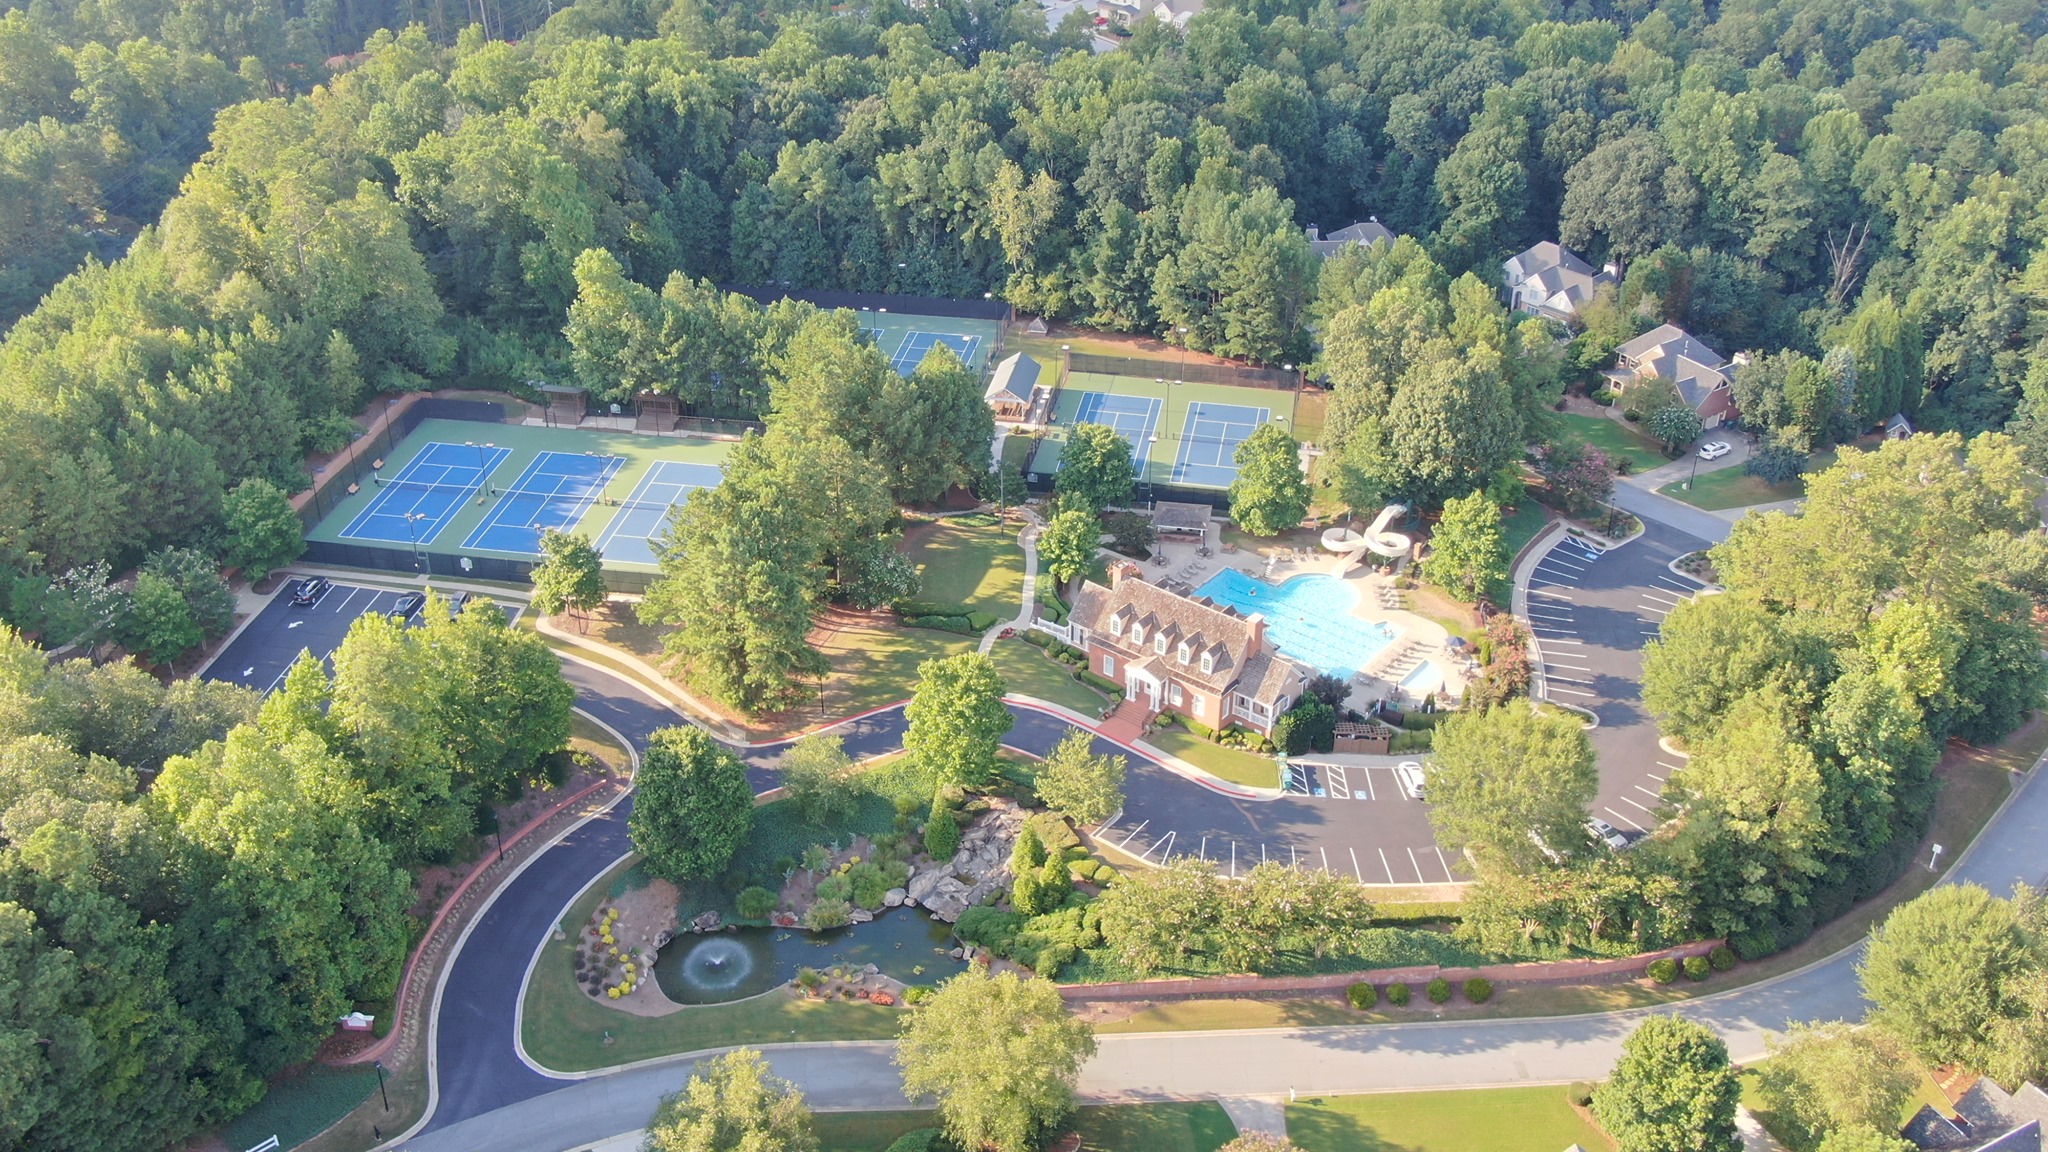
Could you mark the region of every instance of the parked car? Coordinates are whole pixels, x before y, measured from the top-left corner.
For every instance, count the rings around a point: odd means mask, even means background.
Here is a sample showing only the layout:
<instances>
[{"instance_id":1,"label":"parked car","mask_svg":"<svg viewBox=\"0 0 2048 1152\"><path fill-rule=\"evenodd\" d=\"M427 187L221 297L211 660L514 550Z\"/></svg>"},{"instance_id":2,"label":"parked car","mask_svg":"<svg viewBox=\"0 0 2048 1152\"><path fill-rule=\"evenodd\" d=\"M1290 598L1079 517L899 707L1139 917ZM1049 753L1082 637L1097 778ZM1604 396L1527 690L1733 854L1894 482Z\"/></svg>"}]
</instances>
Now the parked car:
<instances>
[{"instance_id":1,"label":"parked car","mask_svg":"<svg viewBox=\"0 0 2048 1152\"><path fill-rule=\"evenodd\" d=\"M1612 850L1622 850L1629 846L1629 839L1612 825L1599 818L1595 817L1589 819L1586 824L1587 829L1599 840Z\"/></svg>"},{"instance_id":2,"label":"parked car","mask_svg":"<svg viewBox=\"0 0 2048 1152\"><path fill-rule=\"evenodd\" d=\"M302 579L294 585L290 594L290 602L296 606L309 606L315 604L332 586L332 582L326 577L313 576Z\"/></svg>"},{"instance_id":3,"label":"parked car","mask_svg":"<svg viewBox=\"0 0 2048 1152\"><path fill-rule=\"evenodd\" d=\"M470 602L478 598L477 594L469 591L463 591L455 594L449 600L449 612L451 619L460 616Z\"/></svg>"},{"instance_id":4,"label":"parked car","mask_svg":"<svg viewBox=\"0 0 2048 1152\"><path fill-rule=\"evenodd\" d=\"M1405 794L1414 799L1421 800L1425 798L1425 776L1422 764L1416 761L1404 761L1395 767L1394 772L1397 782Z\"/></svg>"},{"instance_id":5,"label":"parked car","mask_svg":"<svg viewBox=\"0 0 2048 1152\"><path fill-rule=\"evenodd\" d=\"M391 620L403 624L418 612L424 603L425 597L423 593L413 592L402 596L388 614Z\"/></svg>"},{"instance_id":6,"label":"parked car","mask_svg":"<svg viewBox=\"0 0 2048 1152\"><path fill-rule=\"evenodd\" d=\"M1732 452L1732 446L1726 441L1714 441L1702 444L1698 451L1699 457L1704 460L1716 460Z\"/></svg>"}]
</instances>

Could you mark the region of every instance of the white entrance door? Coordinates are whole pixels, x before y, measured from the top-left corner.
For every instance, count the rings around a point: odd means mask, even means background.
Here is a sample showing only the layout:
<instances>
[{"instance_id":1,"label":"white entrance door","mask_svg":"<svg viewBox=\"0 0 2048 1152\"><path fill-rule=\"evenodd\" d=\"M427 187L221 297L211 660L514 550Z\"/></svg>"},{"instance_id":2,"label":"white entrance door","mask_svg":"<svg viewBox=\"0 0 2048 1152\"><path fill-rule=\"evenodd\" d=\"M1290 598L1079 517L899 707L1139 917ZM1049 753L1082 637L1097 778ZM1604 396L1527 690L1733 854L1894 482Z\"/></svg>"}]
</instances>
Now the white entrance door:
<instances>
[{"instance_id":1,"label":"white entrance door","mask_svg":"<svg viewBox=\"0 0 2048 1152\"><path fill-rule=\"evenodd\" d=\"M1135 667L1128 667L1126 677L1126 696L1132 700L1143 700L1148 710L1156 712L1160 707L1160 684L1158 680L1146 674Z\"/></svg>"}]
</instances>

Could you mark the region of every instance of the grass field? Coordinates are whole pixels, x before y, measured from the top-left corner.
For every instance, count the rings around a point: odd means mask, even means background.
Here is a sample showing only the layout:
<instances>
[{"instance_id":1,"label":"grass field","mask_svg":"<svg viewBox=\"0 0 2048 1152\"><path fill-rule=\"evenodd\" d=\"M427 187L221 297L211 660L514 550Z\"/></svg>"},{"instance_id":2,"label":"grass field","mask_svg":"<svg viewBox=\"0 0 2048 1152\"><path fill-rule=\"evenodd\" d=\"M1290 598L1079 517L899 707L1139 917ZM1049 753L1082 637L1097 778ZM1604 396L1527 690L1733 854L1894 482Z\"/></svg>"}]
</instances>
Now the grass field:
<instances>
[{"instance_id":1,"label":"grass field","mask_svg":"<svg viewBox=\"0 0 2048 1152\"><path fill-rule=\"evenodd\" d=\"M1068 708L1085 716L1096 716L1109 701L1103 694L1073 678L1068 667L1053 660L1041 650L1019 639L996 641L990 655L1009 692L1027 695Z\"/></svg>"},{"instance_id":2,"label":"grass field","mask_svg":"<svg viewBox=\"0 0 2048 1152\"><path fill-rule=\"evenodd\" d=\"M314 1065L271 1081L261 1102L220 1129L222 1138L232 1148L249 1148L275 1135L286 1150L306 1141L340 1119L377 1092L378 1080L375 1070L366 1065L337 1068Z\"/></svg>"},{"instance_id":3,"label":"grass field","mask_svg":"<svg viewBox=\"0 0 2048 1152\"><path fill-rule=\"evenodd\" d=\"M1066 1129L1082 1135L1082 1152L1212 1152L1236 1136L1236 1129L1219 1104L1208 1102L1083 1107L1068 1120ZM901 1111L816 1113L813 1124L823 1152L883 1152L894 1139L913 1130L939 1126L935 1112L902 1109Z\"/></svg>"},{"instance_id":4,"label":"grass field","mask_svg":"<svg viewBox=\"0 0 2048 1152\"><path fill-rule=\"evenodd\" d=\"M1600 448L1611 460L1630 459L1635 472L1644 472L1671 462L1656 441L1624 422L1599 416L1564 413L1556 416L1562 427L1566 438L1586 446Z\"/></svg>"},{"instance_id":5,"label":"grass field","mask_svg":"<svg viewBox=\"0 0 2048 1152\"><path fill-rule=\"evenodd\" d=\"M1224 780L1252 787L1271 788L1278 786L1278 767L1272 758L1232 748L1205 740L1182 728L1175 726L1145 737L1147 741L1162 750Z\"/></svg>"},{"instance_id":6,"label":"grass field","mask_svg":"<svg viewBox=\"0 0 2048 1152\"><path fill-rule=\"evenodd\" d=\"M929 659L944 658L975 650L976 639L956 634L884 623L841 626L823 624L810 639L830 663L832 671L824 686L820 712L833 717L852 715L908 698L916 683L918 665Z\"/></svg>"},{"instance_id":7,"label":"grass field","mask_svg":"<svg viewBox=\"0 0 2048 1152\"><path fill-rule=\"evenodd\" d=\"M1602 1133L1571 1107L1561 1086L1326 1097L1287 1106L1289 1139L1305 1152L1534 1152L1557 1152L1575 1143L1593 1152L1614 1147Z\"/></svg>"},{"instance_id":8,"label":"grass field","mask_svg":"<svg viewBox=\"0 0 2048 1152\"><path fill-rule=\"evenodd\" d=\"M918 569L922 587L916 599L943 604L958 604L1005 619L1014 618L1020 606L1024 573L1024 555L1016 540L1017 528L1007 524L970 525L953 518L911 527L906 533L903 553Z\"/></svg>"},{"instance_id":9,"label":"grass field","mask_svg":"<svg viewBox=\"0 0 2048 1152\"><path fill-rule=\"evenodd\" d=\"M1183 442L1175 436L1184 429L1190 404L1229 405L1265 409L1292 432L1296 415L1296 392L1201 383L1174 384L1165 380L1076 372L1063 384L1054 412L1054 423L1033 456L1028 469L1045 475L1056 471L1067 428L1071 426L1083 392L1098 392L1113 396L1157 399L1162 402L1152 433L1157 440L1148 449L1140 445L1140 483L1169 484ZM1178 486L1203 487L1183 480ZM1162 372L1170 372L1171 365L1162 364Z\"/></svg>"},{"instance_id":10,"label":"grass field","mask_svg":"<svg viewBox=\"0 0 2048 1152\"><path fill-rule=\"evenodd\" d=\"M1549 520L1544 508L1532 498L1525 498L1515 510L1503 517L1502 528L1508 555L1512 560L1540 532Z\"/></svg>"},{"instance_id":11,"label":"grass field","mask_svg":"<svg viewBox=\"0 0 2048 1152\"><path fill-rule=\"evenodd\" d=\"M513 482L542 451L620 456L627 462L605 485L604 497L623 501L658 460L720 466L733 448L730 442L635 435L630 433L425 419L385 457L377 475L396 478L411 460L432 443L493 445L510 451L490 472L489 482L501 489ZM374 483L364 483L358 492L343 497L307 536L311 540L406 550L412 546L405 541L344 540L339 533L384 490ZM463 548L464 539L499 503L488 497L484 503L468 502L420 550L449 556L470 554L527 558L518 554ZM595 541L621 508L594 501L573 528ZM613 563L614 567L651 572L653 565Z\"/></svg>"},{"instance_id":12,"label":"grass field","mask_svg":"<svg viewBox=\"0 0 2048 1152\"><path fill-rule=\"evenodd\" d=\"M1799 498L1805 495L1805 475L1783 485L1767 484L1758 477L1746 474L1741 465L1698 474L1689 490L1683 481L1675 481L1657 489L1662 494L1706 510L1723 510ZM1824 469L1835 463L1836 454L1832 449L1814 455L1809 459L1806 475Z\"/></svg>"}]
</instances>

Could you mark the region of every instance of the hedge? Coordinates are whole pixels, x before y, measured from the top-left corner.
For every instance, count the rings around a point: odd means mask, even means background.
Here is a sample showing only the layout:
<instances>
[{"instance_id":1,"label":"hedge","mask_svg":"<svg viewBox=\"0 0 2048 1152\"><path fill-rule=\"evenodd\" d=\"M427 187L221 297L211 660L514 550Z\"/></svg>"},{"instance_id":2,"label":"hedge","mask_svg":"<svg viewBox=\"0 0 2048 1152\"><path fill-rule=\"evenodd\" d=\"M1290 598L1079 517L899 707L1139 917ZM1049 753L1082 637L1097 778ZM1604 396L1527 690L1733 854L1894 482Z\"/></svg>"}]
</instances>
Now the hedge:
<instances>
[{"instance_id":1,"label":"hedge","mask_svg":"<svg viewBox=\"0 0 2048 1152\"><path fill-rule=\"evenodd\" d=\"M1054 642L1053 637L1047 633L1034 628L1025 630L1022 634L1022 639L1029 643L1042 649L1046 648Z\"/></svg>"},{"instance_id":2,"label":"hedge","mask_svg":"<svg viewBox=\"0 0 2048 1152\"><path fill-rule=\"evenodd\" d=\"M1427 752L1433 748L1433 730L1425 730L1416 731L1397 731L1393 736L1389 746L1389 755L1410 752Z\"/></svg>"},{"instance_id":3,"label":"hedge","mask_svg":"<svg viewBox=\"0 0 2048 1152\"><path fill-rule=\"evenodd\" d=\"M1675 960L1665 957L1649 962L1646 971L1648 976L1659 985L1667 985L1674 982L1678 974L1678 965Z\"/></svg>"},{"instance_id":4,"label":"hedge","mask_svg":"<svg viewBox=\"0 0 2048 1152\"><path fill-rule=\"evenodd\" d=\"M1451 714L1446 712L1427 713L1418 711L1402 712L1400 726L1406 731L1426 731L1435 727Z\"/></svg>"},{"instance_id":5,"label":"hedge","mask_svg":"<svg viewBox=\"0 0 2048 1152\"><path fill-rule=\"evenodd\" d=\"M1075 678L1079 681L1118 699L1122 699L1124 688L1117 683L1084 668L1076 671Z\"/></svg>"},{"instance_id":6,"label":"hedge","mask_svg":"<svg viewBox=\"0 0 2048 1152\"><path fill-rule=\"evenodd\" d=\"M1378 1000L1378 992L1372 984L1363 982L1349 984L1346 991L1349 1002L1354 1009L1364 1010L1375 1006Z\"/></svg>"},{"instance_id":7,"label":"hedge","mask_svg":"<svg viewBox=\"0 0 2048 1152\"><path fill-rule=\"evenodd\" d=\"M975 628L968 617L958 616L921 615L904 617L903 623L911 627L945 631L970 636L976 636L986 629Z\"/></svg>"}]
</instances>

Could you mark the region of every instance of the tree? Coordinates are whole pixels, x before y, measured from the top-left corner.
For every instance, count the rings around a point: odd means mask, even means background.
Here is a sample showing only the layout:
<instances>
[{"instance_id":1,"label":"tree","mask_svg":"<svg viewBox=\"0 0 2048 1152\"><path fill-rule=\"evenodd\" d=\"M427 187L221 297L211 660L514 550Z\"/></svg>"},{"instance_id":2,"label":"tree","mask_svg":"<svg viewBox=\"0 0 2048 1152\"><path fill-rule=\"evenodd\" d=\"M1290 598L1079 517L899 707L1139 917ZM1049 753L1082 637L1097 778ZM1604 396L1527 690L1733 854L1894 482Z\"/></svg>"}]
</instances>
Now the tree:
<instances>
[{"instance_id":1,"label":"tree","mask_svg":"<svg viewBox=\"0 0 2048 1152\"><path fill-rule=\"evenodd\" d=\"M1122 809L1124 802L1123 788L1126 772L1126 758L1120 755L1094 755L1092 734L1072 728L1048 756L1037 766L1034 789L1042 802L1080 825L1100 824Z\"/></svg>"},{"instance_id":2,"label":"tree","mask_svg":"<svg viewBox=\"0 0 2048 1152\"><path fill-rule=\"evenodd\" d=\"M841 590L847 602L857 609L869 610L897 601L916 598L922 584L916 566L909 558L889 547L875 549L853 562L851 577L841 583Z\"/></svg>"},{"instance_id":3,"label":"tree","mask_svg":"<svg viewBox=\"0 0 2048 1152\"><path fill-rule=\"evenodd\" d=\"M1520 699L1485 711L1454 713L1437 727L1428 770L1432 825L1448 847L1472 850L1485 868L1525 872L1543 867L1545 845L1554 853L1568 854L1583 842L1585 812L1599 785L1591 750L1580 718L1562 711L1542 711ZM1532 841L1531 832L1543 840L1542 846Z\"/></svg>"},{"instance_id":4,"label":"tree","mask_svg":"<svg viewBox=\"0 0 2048 1152\"><path fill-rule=\"evenodd\" d=\"M1740 696L1777 679L1788 683L1817 682L1827 679L1832 658L1825 645L1794 621L1774 613L1752 596L1733 592L1679 603L1665 618L1656 637L1646 646L1642 676L1642 701L1667 732L1690 744L1707 739Z\"/></svg>"},{"instance_id":5,"label":"tree","mask_svg":"<svg viewBox=\"0 0 2048 1152\"><path fill-rule=\"evenodd\" d=\"M1580 251L1605 252L1625 260L1650 252L1663 244L1682 242L1690 230L1699 200L1699 191L1685 169L1673 163L1656 133L1640 130L1602 144L1572 166L1565 176L1565 190L1559 222L1559 239Z\"/></svg>"},{"instance_id":6,"label":"tree","mask_svg":"<svg viewBox=\"0 0 2048 1152\"><path fill-rule=\"evenodd\" d=\"M1068 1014L1057 989L1049 980L1024 980L1009 971L992 977L977 966L941 984L917 1011L905 1018L895 1060L903 1072L904 1092L910 1100L934 1097L948 1137L964 1148L992 1148L999 1152L1030 1152L1044 1133L1068 1111L1081 1064L1096 1051L1091 1028Z\"/></svg>"},{"instance_id":7,"label":"tree","mask_svg":"<svg viewBox=\"0 0 2048 1152\"><path fill-rule=\"evenodd\" d=\"M1260 426L1237 447L1234 457L1238 472L1228 491L1232 518L1252 536L1273 536L1298 526L1307 512L1311 497L1301 465L1299 444L1281 425L1269 423Z\"/></svg>"},{"instance_id":8,"label":"tree","mask_svg":"<svg viewBox=\"0 0 2048 1152\"><path fill-rule=\"evenodd\" d=\"M1893 910L1873 933L1858 970L1865 996L1875 1004L1873 1018L1928 1064L1958 1062L1974 1069L1984 1069L1995 1057L1994 1024L2025 1008L2008 997L2010 989L2044 964L2030 949L2013 903L1995 898L1974 884L1940 886Z\"/></svg>"},{"instance_id":9,"label":"tree","mask_svg":"<svg viewBox=\"0 0 2048 1152\"><path fill-rule=\"evenodd\" d=\"M694 880L710 878L720 874L752 829L754 798L744 768L732 754L696 727L669 727L653 732L635 779L635 800L628 827L634 847L645 855L651 872L669 880Z\"/></svg>"},{"instance_id":10,"label":"tree","mask_svg":"<svg viewBox=\"0 0 2048 1152\"><path fill-rule=\"evenodd\" d=\"M1917 1152L1917 1145L1890 1131L1868 1126L1858 1126L1829 1132L1815 1147L1814 1152Z\"/></svg>"},{"instance_id":11,"label":"tree","mask_svg":"<svg viewBox=\"0 0 2048 1152\"><path fill-rule=\"evenodd\" d=\"M1273 731L1273 739L1286 755L1297 756L1312 750L1326 752L1333 750L1337 712L1331 705L1305 692L1300 701L1276 722Z\"/></svg>"},{"instance_id":12,"label":"tree","mask_svg":"<svg viewBox=\"0 0 2048 1152\"><path fill-rule=\"evenodd\" d=\"M1647 1019L1624 1042L1622 1055L1606 1082L1593 1093L1592 1113L1622 1152L1734 1152L1742 1146L1733 1121L1741 1092L1724 1043L1705 1026L1677 1016L1659 1015Z\"/></svg>"},{"instance_id":13,"label":"tree","mask_svg":"<svg viewBox=\"0 0 2048 1152\"><path fill-rule=\"evenodd\" d=\"M1131 500L1134 485L1133 446L1113 429L1104 425L1083 423L1071 428L1061 451L1059 470L1055 479L1055 492L1096 513Z\"/></svg>"},{"instance_id":14,"label":"tree","mask_svg":"<svg viewBox=\"0 0 2048 1152\"><path fill-rule=\"evenodd\" d=\"M241 570L253 581L265 579L270 572L295 560L306 549L302 527L283 490L263 478L248 478L226 493L222 505L227 544L224 563Z\"/></svg>"},{"instance_id":15,"label":"tree","mask_svg":"<svg viewBox=\"0 0 2048 1152\"><path fill-rule=\"evenodd\" d=\"M1762 1101L1777 1116L1781 1131L1790 1126L1789 1139L1800 1145L1816 1145L1829 1132L1860 1128L1891 1130L1917 1086L1910 1059L1895 1039L1881 1029L1853 1027L1841 1022L1818 1024L1794 1024L1784 1037L1767 1037L1768 1059L1757 1067L1757 1090Z\"/></svg>"},{"instance_id":16,"label":"tree","mask_svg":"<svg viewBox=\"0 0 2048 1152\"><path fill-rule=\"evenodd\" d=\"M1462 350L1446 338L1431 341L1395 391L1384 422L1388 453L1381 474L1391 490L1426 508L1440 506L1451 498L1478 488L1522 451L1521 418L1504 376L1500 352L1484 345Z\"/></svg>"},{"instance_id":17,"label":"tree","mask_svg":"<svg viewBox=\"0 0 2048 1152\"><path fill-rule=\"evenodd\" d=\"M1363 946L1374 913L1362 887L1330 872L1294 868L1275 862L1261 863L1238 881L1226 880L1200 858L1182 857L1162 868L1123 874L1098 902L1104 939L1124 962L1139 972L1185 969L1196 956L1232 972L1268 971L1284 950L1320 956L1350 953Z\"/></svg>"},{"instance_id":18,"label":"tree","mask_svg":"<svg viewBox=\"0 0 2048 1152\"><path fill-rule=\"evenodd\" d=\"M221 577L218 564L206 553L193 548L167 547L152 553L143 563L141 572L165 579L177 589L187 605L192 620L204 637L218 636L227 632L233 625L235 614L235 598L225 579Z\"/></svg>"},{"instance_id":19,"label":"tree","mask_svg":"<svg viewBox=\"0 0 2048 1152\"><path fill-rule=\"evenodd\" d=\"M529 574L533 585L532 608L543 615L555 615L565 610L583 614L603 604L607 594L599 555L586 536L549 529L543 532L540 541L542 560Z\"/></svg>"},{"instance_id":20,"label":"tree","mask_svg":"<svg viewBox=\"0 0 2048 1152\"><path fill-rule=\"evenodd\" d=\"M664 1096L647 1128L640 1152L815 1152L820 1147L803 1094L793 1085L773 1075L758 1050L739 1048L701 1062L680 1091Z\"/></svg>"},{"instance_id":21,"label":"tree","mask_svg":"<svg viewBox=\"0 0 2048 1152\"><path fill-rule=\"evenodd\" d=\"M175 585L161 576L145 572L138 576L127 603L119 633L121 643L146 659L154 666L169 663L201 643L203 634L183 596Z\"/></svg>"},{"instance_id":22,"label":"tree","mask_svg":"<svg viewBox=\"0 0 2048 1152\"><path fill-rule=\"evenodd\" d=\"M1038 558L1048 574L1063 588L1092 569L1098 552L1101 532L1096 514L1086 507L1068 506L1062 500L1060 509L1055 512L1037 541Z\"/></svg>"},{"instance_id":23,"label":"tree","mask_svg":"<svg viewBox=\"0 0 2048 1152\"><path fill-rule=\"evenodd\" d=\"M1545 450L1542 468L1550 493L1559 509L1568 515L1583 519L1599 511L1612 495L1614 466L1603 451L1570 441L1562 441L1551 445Z\"/></svg>"},{"instance_id":24,"label":"tree","mask_svg":"<svg viewBox=\"0 0 2048 1152\"><path fill-rule=\"evenodd\" d=\"M1755 476L1767 484L1778 486L1790 484L1803 473L1806 463L1805 453L1773 437L1764 440L1744 462L1744 474Z\"/></svg>"},{"instance_id":25,"label":"tree","mask_svg":"<svg viewBox=\"0 0 2048 1152\"><path fill-rule=\"evenodd\" d=\"M779 766L778 773L786 797L807 823L821 825L852 816L858 804L859 793L849 775L853 763L843 750L843 737L816 734L804 738L793 745Z\"/></svg>"},{"instance_id":26,"label":"tree","mask_svg":"<svg viewBox=\"0 0 2048 1152\"><path fill-rule=\"evenodd\" d=\"M1701 435L1703 423L1695 408L1683 401L1663 405L1649 412L1644 421L1644 429L1662 444L1668 452L1677 452Z\"/></svg>"},{"instance_id":27,"label":"tree","mask_svg":"<svg viewBox=\"0 0 2048 1152\"><path fill-rule=\"evenodd\" d=\"M1497 599L1507 580L1510 557L1502 531L1499 508L1485 493L1476 491L1445 503L1442 516L1430 538L1430 551L1422 563L1423 577L1461 600Z\"/></svg>"},{"instance_id":28,"label":"tree","mask_svg":"<svg viewBox=\"0 0 2048 1152\"><path fill-rule=\"evenodd\" d=\"M908 722L903 745L922 767L943 783L962 785L979 784L995 767L1002 737L1011 729L1015 720L1002 700L1007 688L990 658L974 653L925 660L919 667L919 678L904 714Z\"/></svg>"}]
</instances>

